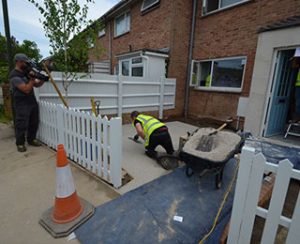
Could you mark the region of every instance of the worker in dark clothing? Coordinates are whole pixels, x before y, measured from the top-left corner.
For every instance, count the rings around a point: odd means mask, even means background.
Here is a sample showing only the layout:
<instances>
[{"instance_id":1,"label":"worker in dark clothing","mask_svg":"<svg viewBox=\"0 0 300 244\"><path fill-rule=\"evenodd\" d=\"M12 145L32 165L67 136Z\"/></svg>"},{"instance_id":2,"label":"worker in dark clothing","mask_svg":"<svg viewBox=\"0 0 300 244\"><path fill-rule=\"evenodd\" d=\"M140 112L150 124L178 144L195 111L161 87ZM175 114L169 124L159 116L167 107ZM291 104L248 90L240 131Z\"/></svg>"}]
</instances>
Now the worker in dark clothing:
<instances>
[{"instance_id":1,"label":"worker in dark clothing","mask_svg":"<svg viewBox=\"0 0 300 244\"><path fill-rule=\"evenodd\" d=\"M36 135L38 127L39 119L39 114L38 105L34 93L33 87L39 87L43 85L44 81L38 80L33 77L28 64L30 60L25 54L20 53L15 55L14 59L15 61L15 69L10 72L9 79L10 79L13 98L13 105L15 112L15 131L17 150L20 152L24 152L27 150L25 146L25 135L27 132L27 141L29 145L36 146L42 146L36 139Z\"/></svg>"},{"instance_id":2,"label":"worker in dark clothing","mask_svg":"<svg viewBox=\"0 0 300 244\"><path fill-rule=\"evenodd\" d=\"M157 153L155 150L158 145L161 145L165 149L168 154L172 155L174 152L172 141L166 125L155 118L151 116L147 115L141 114L137 111L132 111L131 116L132 122L138 134L133 138L137 141L140 136L145 142L144 146L145 146L147 156L157 159Z\"/></svg>"}]
</instances>

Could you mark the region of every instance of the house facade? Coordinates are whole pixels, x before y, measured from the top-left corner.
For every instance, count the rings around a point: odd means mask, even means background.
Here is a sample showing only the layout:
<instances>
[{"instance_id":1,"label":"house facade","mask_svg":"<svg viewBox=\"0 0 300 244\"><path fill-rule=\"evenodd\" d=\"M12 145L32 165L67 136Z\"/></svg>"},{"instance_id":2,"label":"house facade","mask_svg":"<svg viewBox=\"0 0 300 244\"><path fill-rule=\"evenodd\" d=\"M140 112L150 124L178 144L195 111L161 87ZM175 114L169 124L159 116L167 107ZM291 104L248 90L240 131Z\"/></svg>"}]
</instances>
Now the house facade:
<instances>
[{"instance_id":1,"label":"house facade","mask_svg":"<svg viewBox=\"0 0 300 244\"><path fill-rule=\"evenodd\" d=\"M96 45L100 45L104 48L100 59L93 55L94 49L90 50L90 62L103 61L109 61L110 65L109 69L111 74L118 74L129 76L137 76L149 75L150 78L159 80L159 75L164 75L171 78L176 78L176 108L164 113L166 117L171 116L182 116L186 78L188 55L188 44L191 22L190 14L192 6L192 1L182 1L176 0L172 1L166 0L159 1L155 0L146 1L140 0L126 0L120 2L100 18L104 26L104 31L100 32ZM155 67L159 63L163 66L155 70L156 72L151 71L151 67Z\"/></svg>"},{"instance_id":2,"label":"house facade","mask_svg":"<svg viewBox=\"0 0 300 244\"><path fill-rule=\"evenodd\" d=\"M239 115L247 119L240 118L246 129L253 131L257 135L267 135L268 120L277 120L270 117L271 111L270 104L274 101L271 90L275 69L274 55L279 55L281 48L291 49L289 59L293 56L293 52L300 44L300 35L298 19L300 12L300 0L197 0L192 1L164 0L141 0L131 1L122 1L100 18L105 25L105 34L99 37L98 42L105 48L100 60L110 60L110 73L117 73L128 75L141 75L141 67L138 71L138 60L130 59L132 53L147 49L158 55L162 53L166 53L166 76L177 78L176 103L176 110L167 111L166 115L182 116L186 112L189 117L195 118L210 117L218 119ZM290 99L285 106L285 115L283 120L287 121L293 103ZM262 40L271 33L276 33L270 36L281 39L280 43L274 43L275 39L269 39L270 47ZM125 59L128 54L127 63L120 62L120 56ZM285 83L292 83L293 77L286 78ZM93 56L93 50L91 50L90 61L97 61ZM294 91L290 84L289 89L289 96ZM261 56L268 50L268 56ZM192 34L194 34L193 42L190 41ZM244 107L243 112L239 111L240 107ZM264 66L264 76L261 76L262 72ZM130 68L130 72L122 72ZM192 19L195 12L196 19ZM266 28L273 25L274 28ZM191 56L188 50L192 50Z\"/></svg>"}]
</instances>

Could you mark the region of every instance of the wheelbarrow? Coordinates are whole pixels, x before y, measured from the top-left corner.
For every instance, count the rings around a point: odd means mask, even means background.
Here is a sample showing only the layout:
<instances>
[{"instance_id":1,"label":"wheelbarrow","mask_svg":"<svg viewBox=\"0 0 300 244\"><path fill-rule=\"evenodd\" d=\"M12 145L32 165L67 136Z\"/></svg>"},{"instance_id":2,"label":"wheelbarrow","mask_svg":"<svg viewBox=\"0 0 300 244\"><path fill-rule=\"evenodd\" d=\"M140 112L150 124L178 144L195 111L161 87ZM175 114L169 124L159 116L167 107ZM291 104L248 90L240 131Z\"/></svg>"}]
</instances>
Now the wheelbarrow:
<instances>
[{"instance_id":1,"label":"wheelbarrow","mask_svg":"<svg viewBox=\"0 0 300 244\"><path fill-rule=\"evenodd\" d=\"M195 133L190 136L184 145L179 154L180 159L186 164L186 176L191 177L194 173L198 173L203 176L204 172L210 171L215 174L215 185L218 190L222 184L223 171L226 164L235 154L239 152L242 144L242 138L235 133L227 131L220 131L212 135L212 146L210 151L201 151L199 145L202 137L212 134L216 130L212 128L199 128Z\"/></svg>"}]
</instances>

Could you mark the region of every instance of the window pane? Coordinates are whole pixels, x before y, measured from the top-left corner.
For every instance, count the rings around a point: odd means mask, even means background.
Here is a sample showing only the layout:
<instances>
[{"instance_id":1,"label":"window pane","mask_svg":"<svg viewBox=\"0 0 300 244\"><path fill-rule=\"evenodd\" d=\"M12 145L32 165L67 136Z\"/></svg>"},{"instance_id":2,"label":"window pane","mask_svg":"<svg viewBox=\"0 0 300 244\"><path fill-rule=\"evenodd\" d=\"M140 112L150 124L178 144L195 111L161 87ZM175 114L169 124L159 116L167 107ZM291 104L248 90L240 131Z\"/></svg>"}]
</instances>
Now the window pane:
<instances>
[{"instance_id":1,"label":"window pane","mask_svg":"<svg viewBox=\"0 0 300 244\"><path fill-rule=\"evenodd\" d=\"M198 84L198 78L199 70L198 72L199 67L199 63L194 61L193 63L192 70L191 78L190 83L191 86L194 86Z\"/></svg>"},{"instance_id":2,"label":"window pane","mask_svg":"<svg viewBox=\"0 0 300 244\"><path fill-rule=\"evenodd\" d=\"M142 10L146 10L148 8L152 6L156 3L160 1L158 0L145 0L143 1Z\"/></svg>"},{"instance_id":3,"label":"window pane","mask_svg":"<svg viewBox=\"0 0 300 244\"><path fill-rule=\"evenodd\" d=\"M98 32L98 37L101 37L105 35L105 28L104 28Z\"/></svg>"},{"instance_id":4,"label":"window pane","mask_svg":"<svg viewBox=\"0 0 300 244\"><path fill-rule=\"evenodd\" d=\"M219 0L206 0L206 12L210 12L218 9L219 7Z\"/></svg>"},{"instance_id":5,"label":"window pane","mask_svg":"<svg viewBox=\"0 0 300 244\"><path fill-rule=\"evenodd\" d=\"M133 67L132 70L132 76L139 77L143 77L143 67Z\"/></svg>"},{"instance_id":6,"label":"window pane","mask_svg":"<svg viewBox=\"0 0 300 244\"><path fill-rule=\"evenodd\" d=\"M206 61L208 62L201 62L200 65L200 86L207 87L209 87L211 82L211 68L212 62L210 61Z\"/></svg>"},{"instance_id":7,"label":"window pane","mask_svg":"<svg viewBox=\"0 0 300 244\"><path fill-rule=\"evenodd\" d=\"M140 57L138 58L133 58L132 60L132 64L135 64L142 63L142 58Z\"/></svg>"},{"instance_id":8,"label":"window pane","mask_svg":"<svg viewBox=\"0 0 300 244\"><path fill-rule=\"evenodd\" d=\"M221 7L225 7L239 2L242 2L244 0L221 0Z\"/></svg>"},{"instance_id":9,"label":"window pane","mask_svg":"<svg viewBox=\"0 0 300 244\"><path fill-rule=\"evenodd\" d=\"M129 61L123 61L122 64L122 75L127 76L129 76Z\"/></svg>"},{"instance_id":10,"label":"window pane","mask_svg":"<svg viewBox=\"0 0 300 244\"><path fill-rule=\"evenodd\" d=\"M115 23L116 25L115 29L116 33L116 37L117 36L129 31L130 29L130 13L126 13L117 18Z\"/></svg>"},{"instance_id":11,"label":"window pane","mask_svg":"<svg viewBox=\"0 0 300 244\"><path fill-rule=\"evenodd\" d=\"M244 69L245 59L233 59L231 60L220 60L214 61L213 73L212 82L211 86L218 87L228 87L241 88L241 87L243 76Z\"/></svg>"}]
</instances>

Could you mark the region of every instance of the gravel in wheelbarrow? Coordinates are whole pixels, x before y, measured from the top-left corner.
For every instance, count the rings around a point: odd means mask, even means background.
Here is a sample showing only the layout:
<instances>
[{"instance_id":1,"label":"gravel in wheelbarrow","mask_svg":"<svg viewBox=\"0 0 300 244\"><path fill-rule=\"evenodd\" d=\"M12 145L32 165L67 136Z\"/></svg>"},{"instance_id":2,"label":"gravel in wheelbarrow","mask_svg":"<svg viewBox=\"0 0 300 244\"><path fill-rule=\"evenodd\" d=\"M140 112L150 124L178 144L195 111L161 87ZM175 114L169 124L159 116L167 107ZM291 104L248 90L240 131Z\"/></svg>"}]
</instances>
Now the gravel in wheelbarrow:
<instances>
[{"instance_id":1,"label":"gravel in wheelbarrow","mask_svg":"<svg viewBox=\"0 0 300 244\"><path fill-rule=\"evenodd\" d=\"M216 187L219 188L221 187L222 177L224 168L229 159L233 157L240 149L242 141L240 136L235 133L227 131L219 131L218 133L211 135L210 143L212 143L210 151L201 151L202 147L198 145L204 141L200 139L204 137L202 136L207 136L216 130L213 128L200 128L197 132L192 135L185 144L180 153L181 160L185 162L186 166L186 175L189 176L193 175L193 173L200 173L206 170L212 170L216 175Z\"/></svg>"}]
</instances>

